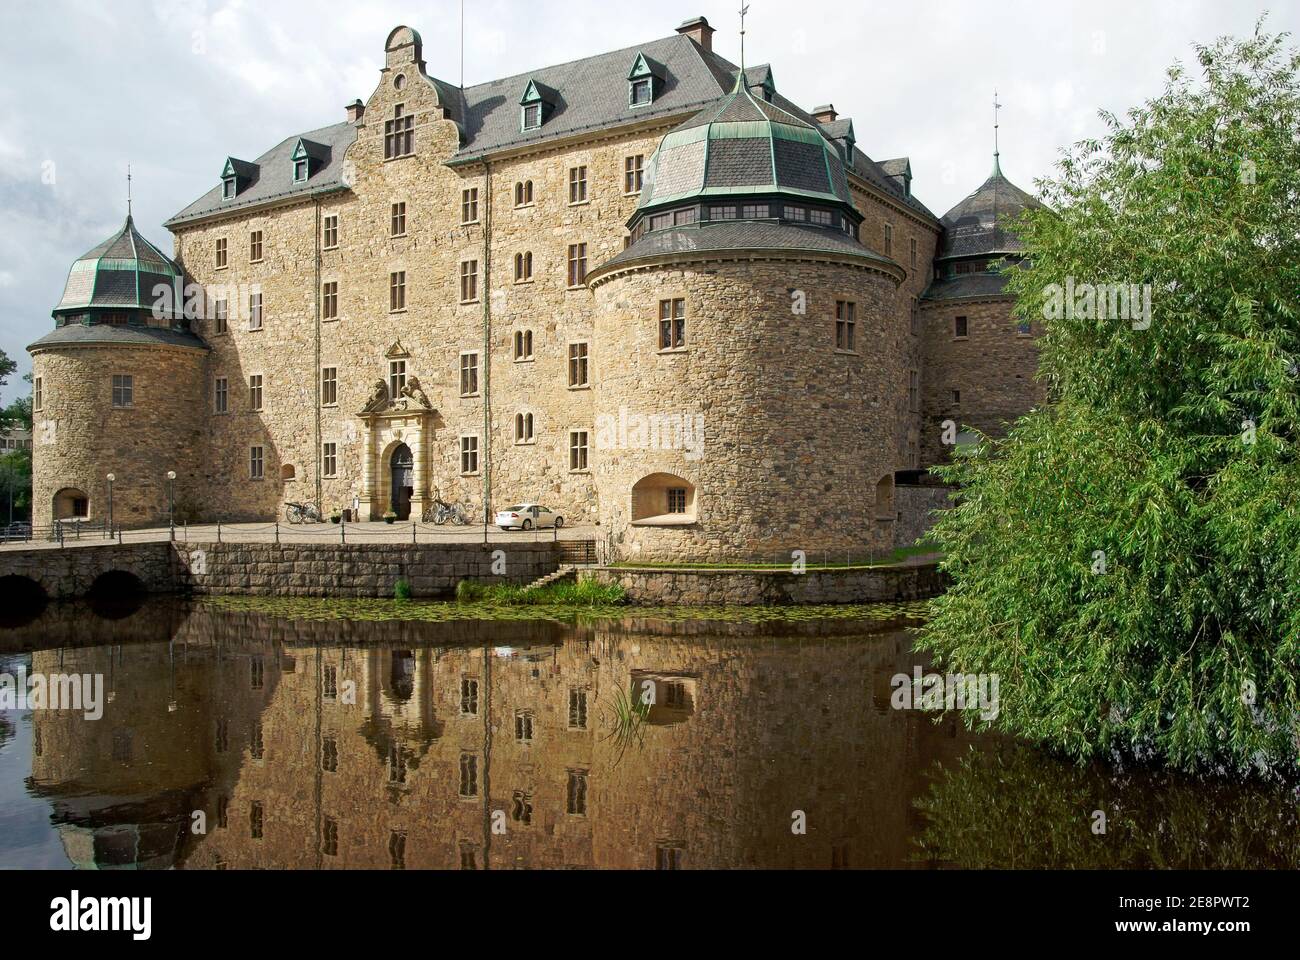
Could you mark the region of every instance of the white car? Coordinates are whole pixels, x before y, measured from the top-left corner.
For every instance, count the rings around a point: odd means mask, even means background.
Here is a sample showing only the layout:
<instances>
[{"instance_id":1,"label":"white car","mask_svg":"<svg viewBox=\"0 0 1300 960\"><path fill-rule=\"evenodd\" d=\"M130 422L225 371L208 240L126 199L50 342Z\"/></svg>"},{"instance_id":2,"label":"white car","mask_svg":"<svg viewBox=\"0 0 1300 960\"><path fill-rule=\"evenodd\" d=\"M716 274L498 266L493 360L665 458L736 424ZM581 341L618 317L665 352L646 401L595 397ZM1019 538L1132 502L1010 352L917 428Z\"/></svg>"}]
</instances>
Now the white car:
<instances>
[{"instance_id":1,"label":"white car","mask_svg":"<svg viewBox=\"0 0 1300 960\"><path fill-rule=\"evenodd\" d=\"M564 518L548 508L539 504L528 503L510 507L497 513L495 522L502 530L519 529L526 530L549 527L560 528L564 525Z\"/></svg>"}]
</instances>

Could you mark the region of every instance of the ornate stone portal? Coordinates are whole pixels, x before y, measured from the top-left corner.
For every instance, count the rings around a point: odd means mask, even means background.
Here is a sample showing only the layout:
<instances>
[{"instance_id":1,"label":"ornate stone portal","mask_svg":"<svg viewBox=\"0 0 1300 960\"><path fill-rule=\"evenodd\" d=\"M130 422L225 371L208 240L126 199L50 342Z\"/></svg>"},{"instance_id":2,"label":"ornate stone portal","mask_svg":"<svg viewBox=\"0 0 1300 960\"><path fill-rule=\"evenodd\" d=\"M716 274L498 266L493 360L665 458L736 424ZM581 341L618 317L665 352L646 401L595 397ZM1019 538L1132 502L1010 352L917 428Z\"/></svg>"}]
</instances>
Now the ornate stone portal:
<instances>
[{"instance_id":1,"label":"ornate stone portal","mask_svg":"<svg viewBox=\"0 0 1300 960\"><path fill-rule=\"evenodd\" d=\"M392 468L394 452L404 445L409 448L412 460L410 487L410 516L418 520L431 501L429 492L430 450L435 437L437 411L433 409L417 378L411 377L399 386L395 395L387 381L377 379L370 399L358 415L364 425L364 452L362 462L362 483L359 497L361 518L378 521L389 508L397 512L400 504L395 502Z\"/></svg>"}]
</instances>

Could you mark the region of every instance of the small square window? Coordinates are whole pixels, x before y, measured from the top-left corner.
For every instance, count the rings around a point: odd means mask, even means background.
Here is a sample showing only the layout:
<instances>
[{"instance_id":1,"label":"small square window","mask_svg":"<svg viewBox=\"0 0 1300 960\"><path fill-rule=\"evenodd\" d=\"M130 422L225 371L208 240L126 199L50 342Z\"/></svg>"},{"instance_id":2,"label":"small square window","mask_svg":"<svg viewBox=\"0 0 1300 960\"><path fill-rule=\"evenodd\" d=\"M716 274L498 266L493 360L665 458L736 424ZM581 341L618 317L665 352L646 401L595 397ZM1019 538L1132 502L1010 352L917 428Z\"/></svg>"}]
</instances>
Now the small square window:
<instances>
[{"instance_id":1,"label":"small square window","mask_svg":"<svg viewBox=\"0 0 1300 960\"><path fill-rule=\"evenodd\" d=\"M624 194L631 194L640 193L643 185L644 161L644 154L625 157L624 184Z\"/></svg>"},{"instance_id":2,"label":"small square window","mask_svg":"<svg viewBox=\"0 0 1300 960\"><path fill-rule=\"evenodd\" d=\"M569 456L569 471L584 471L588 469L588 431L570 431Z\"/></svg>"},{"instance_id":3,"label":"small square window","mask_svg":"<svg viewBox=\"0 0 1300 960\"><path fill-rule=\"evenodd\" d=\"M477 474L479 470L479 449L477 436L461 436L460 441L461 465L461 473L465 475Z\"/></svg>"},{"instance_id":4,"label":"small square window","mask_svg":"<svg viewBox=\"0 0 1300 960\"><path fill-rule=\"evenodd\" d=\"M306 159L294 160L294 181L297 183L305 182L308 178L308 171L309 165Z\"/></svg>"},{"instance_id":5,"label":"small square window","mask_svg":"<svg viewBox=\"0 0 1300 960\"><path fill-rule=\"evenodd\" d=\"M528 104L523 107L523 118L522 125L524 130L528 130L540 128L542 121L542 115L541 104Z\"/></svg>"},{"instance_id":6,"label":"small square window","mask_svg":"<svg viewBox=\"0 0 1300 960\"><path fill-rule=\"evenodd\" d=\"M968 337L968 318L965 316L958 316L954 318L954 338L960 339Z\"/></svg>"},{"instance_id":7,"label":"small square window","mask_svg":"<svg viewBox=\"0 0 1300 960\"><path fill-rule=\"evenodd\" d=\"M569 204L585 203L588 198L587 189L587 169L584 165L569 168Z\"/></svg>"},{"instance_id":8,"label":"small square window","mask_svg":"<svg viewBox=\"0 0 1300 960\"><path fill-rule=\"evenodd\" d=\"M685 334L686 312L684 299L660 300L659 327L659 350L679 349L685 346Z\"/></svg>"},{"instance_id":9,"label":"small square window","mask_svg":"<svg viewBox=\"0 0 1300 960\"><path fill-rule=\"evenodd\" d=\"M653 99L653 87L652 78L639 78L631 81L630 102L631 106L639 106L651 103Z\"/></svg>"},{"instance_id":10,"label":"small square window","mask_svg":"<svg viewBox=\"0 0 1300 960\"><path fill-rule=\"evenodd\" d=\"M133 375L112 375L112 406L117 408L133 407Z\"/></svg>"}]
</instances>

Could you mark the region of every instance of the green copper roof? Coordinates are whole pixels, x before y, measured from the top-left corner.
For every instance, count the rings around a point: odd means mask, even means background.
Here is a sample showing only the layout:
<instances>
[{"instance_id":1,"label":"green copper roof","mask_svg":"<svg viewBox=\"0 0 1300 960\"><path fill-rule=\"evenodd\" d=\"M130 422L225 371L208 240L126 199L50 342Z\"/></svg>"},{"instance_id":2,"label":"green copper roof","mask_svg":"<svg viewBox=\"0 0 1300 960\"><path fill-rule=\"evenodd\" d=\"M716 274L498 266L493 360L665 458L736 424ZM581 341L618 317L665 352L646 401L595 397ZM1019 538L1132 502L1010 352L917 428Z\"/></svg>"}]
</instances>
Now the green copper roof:
<instances>
[{"instance_id":1,"label":"green copper roof","mask_svg":"<svg viewBox=\"0 0 1300 960\"><path fill-rule=\"evenodd\" d=\"M733 90L666 135L647 165L639 211L698 197L750 194L787 194L806 200L818 200L851 207L841 152L815 126L753 93L743 73L738 74Z\"/></svg>"},{"instance_id":2,"label":"green copper roof","mask_svg":"<svg viewBox=\"0 0 1300 960\"><path fill-rule=\"evenodd\" d=\"M100 308L112 310L153 309L155 303L162 303L162 316L169 319L181 317L182 273L175 263L155 247L136 230L129 215L121 230L80 257L71 267L63 295L54 312ZM159 287L169 288L170 294L161 294Z\"/></svg>"}]
</instances>

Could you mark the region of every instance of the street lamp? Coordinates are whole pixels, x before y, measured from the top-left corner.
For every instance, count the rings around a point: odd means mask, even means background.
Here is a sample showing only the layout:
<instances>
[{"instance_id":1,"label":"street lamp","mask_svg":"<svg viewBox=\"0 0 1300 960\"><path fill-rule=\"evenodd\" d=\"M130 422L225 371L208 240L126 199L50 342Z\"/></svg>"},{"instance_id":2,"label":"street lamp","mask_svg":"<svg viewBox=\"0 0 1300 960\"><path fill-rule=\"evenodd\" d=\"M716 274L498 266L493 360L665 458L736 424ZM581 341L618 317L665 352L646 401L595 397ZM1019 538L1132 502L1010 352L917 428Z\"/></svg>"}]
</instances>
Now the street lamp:
<instances>
[{"instance_id":1,"label":"street lamp","mask_svg":"<svg viewBox=\"0 0 1300 960\"><path fill-rule=\"evenodd\" d=\"M174 483L176 479L176 475L175 471L168 471L166 475L169 482L169 520L170 538L173 542L175 538L174 521Z\"/></svg>"},{"instance_id":2,"label":"street lamp","mask_svg":"<svg viewBox=\"0 0 1300 960\"><path fill-rule=\"evenodd\" d=\"M115 473L108 473L106 477L108 485L108 532L111 537L113 527L113 488L115 477Z\"/></svg>"}]
</instances>

